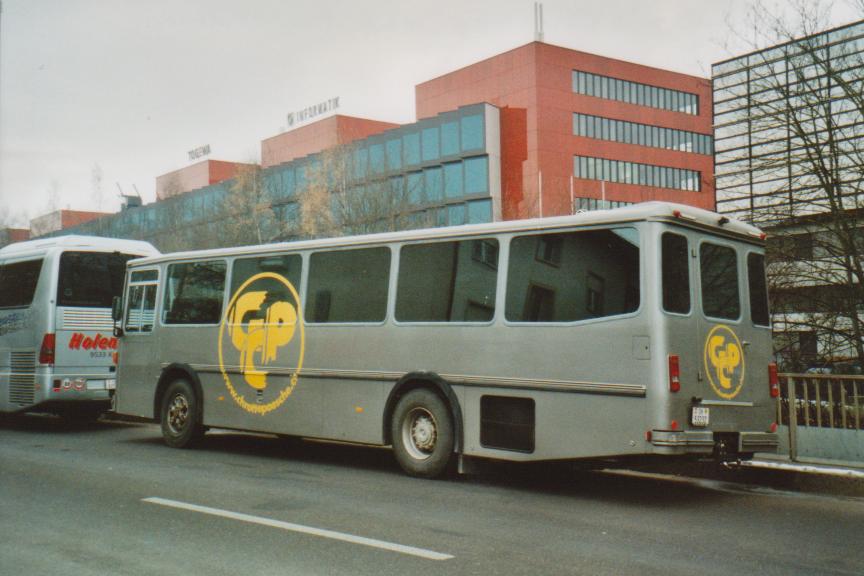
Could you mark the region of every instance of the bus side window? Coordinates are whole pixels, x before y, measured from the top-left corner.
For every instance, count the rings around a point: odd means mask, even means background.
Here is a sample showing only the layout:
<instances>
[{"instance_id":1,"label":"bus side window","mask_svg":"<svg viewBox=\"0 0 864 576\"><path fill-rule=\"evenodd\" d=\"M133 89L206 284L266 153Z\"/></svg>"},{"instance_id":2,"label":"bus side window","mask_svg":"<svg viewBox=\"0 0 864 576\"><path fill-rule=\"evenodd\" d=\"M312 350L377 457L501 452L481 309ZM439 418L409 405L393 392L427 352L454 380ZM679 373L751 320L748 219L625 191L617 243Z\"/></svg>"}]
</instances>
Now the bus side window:
<instances>
[{"instance_id":1,"label":"bus side window","mask_svg":"<svg viewBox=\"0 0 864 576\"><path fill-rule=\"evenodd\" d=\"M511 242L508 268L505 312L507 320L513 322L571 322L635 312L639 308L640 296L639 234L634 227L516 236Z\"/></svg>"},{"instance_id":2,"label":"bus side window","mask_svg":"<svg viewBox=\"0 0 864 576\"><path fill-rule=\"evenodd\" d=\"M26 307L32 303L43 264L43 259L0 265L0 308Z\"/></svg>"},{"instance_id":3,"label":"bus side window","mask_svg":"<svg viewBox=\"0 0 864 576\"><path fill-rule=\"evenodd\" d=\"M166 286L164 320L165 324L218 324L221 318L224 295L226 265L224 261L205 261L173 264L169 266Z\"/></svg>"},{"instance_id":4,"label":"bus side window","mask_svg":"<svg viewBox=\"0 0 864 576\"><path fill-rule=\"evenodd\" d=\"M668 312L686 314L690 313L691 305L688 244L686 237L676 234L667 232L662 235L661 247L662 253L662 283L663 309Z\"/></svg>"},{"instance_id":5,"label":"bus side window","mask_svg":"<svg viewBox=\"0 0 864 576\"><path fill-rule=\"evenodd\" d=\"M490 238L473 240L407 245L401 249L396 304L396 320L403 322L488 322L494 318L498 264L498 240Z\"/></svg>"},{"instance_id":6,"label":"bus side window","mask_svg":"<svg viewBox=\"0 0 864 576\"><path fill-rule=\"evenodd\" d=\"M157 270L146 270L144 271L133 271L130 276L129 301L124 330L128 333L145 333L153 331L155 312L156 294L158 274Z\"/></svg>"},{"instance_id":7,"label":"bus side window","mask_svg":"<svg viewBox=\"0 0 864 576\"><path fill-rule=\"evenodd\" d=\"M231 291L232 296L239 289L241 285L251 278L263 273L276 274L288 281L299 294L302 263L301 255L292 255L278 255L250 258L239 258L232 264ZM268 292L272 292L276 299L289 301L293 300L285 285L271 277L262 279L262 284Z\"/></svg>"},{"instance_id":8,"label":"bus side window","mask_svg":"<svg viewBox=\"0 0 864 576\"><path fill-rule=\"evenodd\" d=\"M305 314L307 321L315 323L366 322L382 322L386 316L391 257L389 247L330 251L313 253L310 258L308 284L305 306Z\"/></svg>"}]
</instances>

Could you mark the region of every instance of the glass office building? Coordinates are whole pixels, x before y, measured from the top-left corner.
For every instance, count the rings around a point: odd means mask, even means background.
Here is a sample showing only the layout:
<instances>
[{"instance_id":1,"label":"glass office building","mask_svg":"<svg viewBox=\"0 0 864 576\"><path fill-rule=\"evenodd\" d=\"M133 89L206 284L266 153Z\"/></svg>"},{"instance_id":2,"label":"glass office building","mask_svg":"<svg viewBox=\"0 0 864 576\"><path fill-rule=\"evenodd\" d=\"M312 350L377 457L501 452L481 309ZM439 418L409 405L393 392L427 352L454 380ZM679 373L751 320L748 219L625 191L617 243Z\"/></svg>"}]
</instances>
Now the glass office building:
<instances>
[{"instance_id":1,"label":"glass office building","mask_svg":"<svg viewBox=\"0 0 864 576\"><path fill-rule=\"evenodd\" d=\"M499 118L497 107L486 104L475 104L355 141L343 148L350 157L346 163L350 167L348 193L359 192L365 187L386 187L386 192L407 199L399 208L408 212L405 222L415 226L442 226L490 222L501 217L500 183ZM157 246L165 246L165 236L180 228L197 239L197 245L218 244L222 219L228 217L224 208L232 191L233 180L227 180L143 206L125 210L62 232L149 240ZM296 238L300 216L299 195L309 183L310 174L319 170L324 151L263 169L264 193L275 218L262 222L265 242Z\"/></svg>"},{"instance_id":2,"label":"glass office building","mask_svg":"<svg viewBox=\"0 0 864 576\"><path fill-rule=\"evenodd\" d=\"M839 175L840 195L853 196L861 192L864 151L864 119L861 98L864 84L864 21L718 63L713 66L713 76L717 210L733 217L765 225L827 210L824 171Z\"/></svg>"}]
</instances>

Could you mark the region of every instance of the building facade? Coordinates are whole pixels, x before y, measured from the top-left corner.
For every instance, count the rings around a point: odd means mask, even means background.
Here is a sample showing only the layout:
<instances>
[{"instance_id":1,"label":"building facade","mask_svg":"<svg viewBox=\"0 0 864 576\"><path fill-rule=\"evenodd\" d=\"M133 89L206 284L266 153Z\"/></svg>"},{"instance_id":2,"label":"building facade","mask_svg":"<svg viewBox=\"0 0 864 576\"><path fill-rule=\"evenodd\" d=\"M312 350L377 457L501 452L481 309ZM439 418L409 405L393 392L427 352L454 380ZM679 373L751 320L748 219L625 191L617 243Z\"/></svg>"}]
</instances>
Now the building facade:
<instances>
[{"instance_id":1,"label":"building facade","mask_svg":"<svg viewBox=\"0 0 864 576\"><path fill-rule=\"evenodd\" d=\"M327 172L328 186L341 191L328 199L334 210L346 199L397 198L388 208L401 214L398 223L380 221L388 227L441 226L563 214L651 200L666 200L714 209L711 127L712 94L708 80L534 42L416 86L417 121L406 125L335 115L261 141L261 195L267 206L254 215L256 234L244 242L272 241L311 234L302 224L302 192L321 187L322 172ZM225 232L238 220L227 207L238 193L242 164L207 161L157 177L158 202L83 225L76 232L146 239L164 250L230 243L232 235ZM376 231L376 226L355 228L346 225L345 230Z\"/></svg>"},{"instance_id":2,"label":"building facade","mask_svg":"<svg viewBox=\"0 0 864 576\"><path fill-rule=\"evenodd\" d=\"M666 200L714 209L712 145L712 94L709 80L535 42L417 85L416 90L416 111L420 119L467 103L485 101L501 108L504 215L506 219L566 214L573 210L596 207L600 202L631 203L653 200Z\"/></svg>"}]
</instances>

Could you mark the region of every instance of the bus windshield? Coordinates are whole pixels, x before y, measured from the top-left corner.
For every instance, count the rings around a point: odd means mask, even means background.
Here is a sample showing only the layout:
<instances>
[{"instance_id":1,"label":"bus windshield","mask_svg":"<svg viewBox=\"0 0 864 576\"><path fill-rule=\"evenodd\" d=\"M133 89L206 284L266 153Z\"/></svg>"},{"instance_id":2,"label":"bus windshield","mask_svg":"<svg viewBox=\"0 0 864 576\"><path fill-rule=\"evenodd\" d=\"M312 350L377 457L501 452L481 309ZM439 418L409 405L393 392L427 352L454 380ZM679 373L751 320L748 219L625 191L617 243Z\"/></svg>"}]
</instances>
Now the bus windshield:
<instances>
[{"instance_id":1,"label":"bus windshield","mask_svg":"<svg viewBox=\"0 0 864 576\"><path fill-rule=\"evenodd\" d=\"M111 307L113 296L122 293L126 262L139 256L115 253L77 252L66 252L61 255L57 297L57 305L69 307L97 307L106 308Z\"/></svg>"}]
</instances>

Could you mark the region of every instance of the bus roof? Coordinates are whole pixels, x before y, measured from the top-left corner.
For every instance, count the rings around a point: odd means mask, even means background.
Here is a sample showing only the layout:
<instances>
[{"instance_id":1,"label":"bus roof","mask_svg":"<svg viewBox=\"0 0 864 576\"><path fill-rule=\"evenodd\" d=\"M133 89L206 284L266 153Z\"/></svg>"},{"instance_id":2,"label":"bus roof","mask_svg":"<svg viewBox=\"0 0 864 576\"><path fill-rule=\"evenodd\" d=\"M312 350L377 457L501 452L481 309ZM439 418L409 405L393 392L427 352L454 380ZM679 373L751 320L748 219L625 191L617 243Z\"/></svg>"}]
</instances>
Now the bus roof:
<instances>
[{"instance_id":1,"label":"bus roof","mask_svg":"<svg viewBox=\"0 0 864 576\"><path fill-rule=\"evenodd\" d=\"M557 228L624 223L643 221L666 221L685 226L700 228L716 234L732 236L749 242L762 244L765 236L760 229L740 221L732 219L710 211L690 206L664 202L645 202L621 208L583 212L572 215L469 225L432 228L354 236L346 236L257 245L178 252L158 255L137 260L135 265L144 265L168 260L263 253L287 250L296 251L307 249L332 248L415 240L463 237L505 232L546 231Z\"/></svg>"},{"instance_id":2,"label":"bus roof","mask_svg":"<svg viewBox=\"0 0 864 576\"><path fill-rule=\"evenodd\" d=\"M100 251L113 251L144 256L154 256L161 253L151 244L145 241L120 239L78 235L61 236L30 240L11 244L0 249L0 257L16 257L43 254L53 249L73 249L77 248Z\"/></svg>"}]
</instances>

